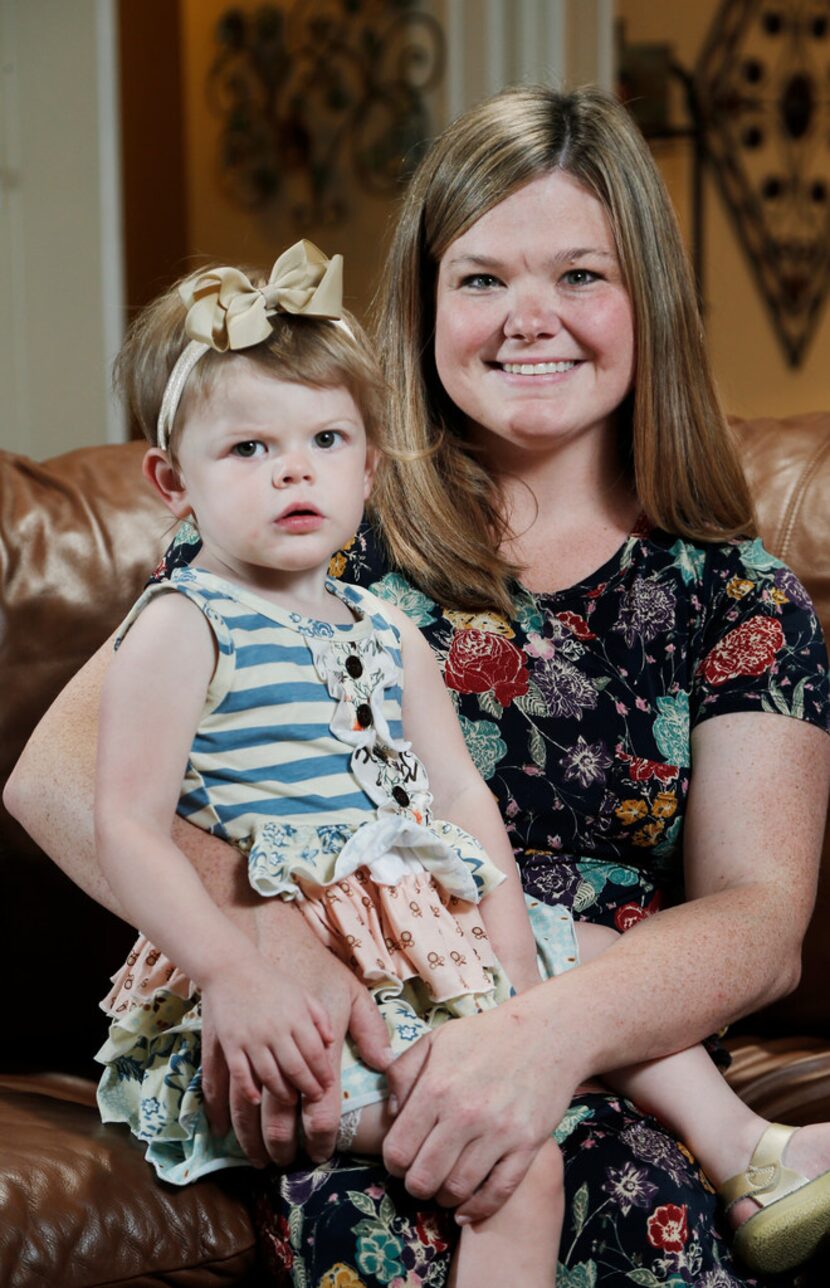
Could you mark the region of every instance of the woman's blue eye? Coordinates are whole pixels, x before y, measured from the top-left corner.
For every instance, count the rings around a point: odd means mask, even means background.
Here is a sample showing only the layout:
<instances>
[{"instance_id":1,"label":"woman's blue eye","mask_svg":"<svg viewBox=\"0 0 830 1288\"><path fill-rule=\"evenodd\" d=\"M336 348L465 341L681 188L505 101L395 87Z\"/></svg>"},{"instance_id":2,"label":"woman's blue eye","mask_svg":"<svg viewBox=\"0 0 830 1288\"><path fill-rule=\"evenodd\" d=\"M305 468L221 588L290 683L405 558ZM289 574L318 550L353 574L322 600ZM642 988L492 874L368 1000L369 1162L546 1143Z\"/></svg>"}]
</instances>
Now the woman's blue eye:
<instances>
[{"instance_id":1,"label":"woman's blue eye","mask_svg":"<svg viewBox=\"0 0 830 1288\"><path fill-rule=\"evenodd\" d=\"M462 279L461 286L468 287L479 290L487 289L491 287L499 284L499 279L490 274L485 273L469 274Z\"/></svg>"},{"instance_id":2,"label":"woman's blue eye","mask_svg":"<svg viewBox=\"0 0 830 1288\"><path fill-rule=\"evenodd\" d=\"M257 440L248 440L243 442L237 443L231 449L233 454L244 459L250 459L260 454L260 449L264 450L264 444Z\"/></svg>"},{"instance_id":3,"label":"woman's blue eye","mask_svg":"<svg viewBox=\"0 0 830 1288\"><path fill-rule=\"evenodd\" d=\"M328 449L336 445L343 437L342 432L338 430L324 430L318 432L314 438L315 445L320 448L324 449Z\"/></svg>"},{"instance_id":4,"label":"woman's blue eye","mask_svg":"<svg viewBox=\"0 0 830 1288\"><path fill-rule=\"evenodd\" d=\"M564 275L564 280L567 285L580 286L589 284L597 280L599 275L588 269L573 269L567 271Z\"/></svg>"}]
</instances>

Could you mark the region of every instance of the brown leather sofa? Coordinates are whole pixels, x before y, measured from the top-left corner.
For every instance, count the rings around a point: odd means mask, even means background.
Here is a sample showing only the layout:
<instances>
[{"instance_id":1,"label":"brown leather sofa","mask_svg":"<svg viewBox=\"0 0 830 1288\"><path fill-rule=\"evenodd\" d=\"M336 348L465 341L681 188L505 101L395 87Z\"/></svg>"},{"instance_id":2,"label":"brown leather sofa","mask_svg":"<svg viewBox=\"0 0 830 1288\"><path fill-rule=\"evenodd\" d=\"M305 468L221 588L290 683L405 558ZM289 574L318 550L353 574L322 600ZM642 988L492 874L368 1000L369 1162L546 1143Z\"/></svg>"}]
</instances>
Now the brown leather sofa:
<instances>
[{"instance_id":1,"label":"brown leather sofa","mask_svg":"<svg viewBox=\"0 0 830 1288\"><path fill-rule=\"evenodd\" d=\"M124 1129L100 1126L94 1106L92 1054L104 1036L104 1019L96 1004L132 933L72 886L4 811L0 811L0 889L3 1008L0 1042L0 1284L5 1288L90 1288L94 1285L186 1286L251 1285L257 1282L253 1232L245 1201L243 1170L180 1190L157 1183ZM0 787L37 720L64 684L109 633L133 599L166 543L172 522L140 477L140 444L83 449L42 464L0 452L0 562L3 584L0 606ZM743 1095L769 1117L797 1123L830 1118L830 943L824 931L830 911L830 887L824 882L805 952L805 971L800 989L729 1040L735 1057L731 1077ZM830 413L738 424L737 428L766 544L790 563L806 584L830 635ZM815 1270L803 1282L827 1284L827 1270ZM826 839L822 867L830 878L830 847Z\"/></svg>"}]
</instances>

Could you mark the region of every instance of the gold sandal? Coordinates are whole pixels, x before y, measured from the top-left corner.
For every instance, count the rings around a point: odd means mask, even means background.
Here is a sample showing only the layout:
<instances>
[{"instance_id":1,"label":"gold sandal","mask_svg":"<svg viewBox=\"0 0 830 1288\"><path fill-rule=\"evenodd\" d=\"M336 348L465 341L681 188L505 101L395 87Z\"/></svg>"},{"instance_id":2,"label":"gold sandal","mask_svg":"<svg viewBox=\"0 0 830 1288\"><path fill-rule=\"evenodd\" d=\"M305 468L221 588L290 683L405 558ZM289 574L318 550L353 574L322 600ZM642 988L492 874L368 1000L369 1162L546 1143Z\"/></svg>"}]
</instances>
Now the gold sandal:
<instances>
[{"instance_id":1,"label":"gold sandal","mask_svg":"<svg viewBox=\"0 0 830 1288\"><path fill-rule=\"evenodd\" d=\"M760 1205L760 1210L753 1214L737 1229L734 1239L734 1250L751 1270L764 1274L778 1274L808 1261L830 1231L830 1170L811 1180L784 1165L782 1159L787 1144L797 1128L774 1123L764 1131L745 1171L727 1180L717 1191L727 1210L742 1198L749 1197Z\"/></svg>"}]
</instances>

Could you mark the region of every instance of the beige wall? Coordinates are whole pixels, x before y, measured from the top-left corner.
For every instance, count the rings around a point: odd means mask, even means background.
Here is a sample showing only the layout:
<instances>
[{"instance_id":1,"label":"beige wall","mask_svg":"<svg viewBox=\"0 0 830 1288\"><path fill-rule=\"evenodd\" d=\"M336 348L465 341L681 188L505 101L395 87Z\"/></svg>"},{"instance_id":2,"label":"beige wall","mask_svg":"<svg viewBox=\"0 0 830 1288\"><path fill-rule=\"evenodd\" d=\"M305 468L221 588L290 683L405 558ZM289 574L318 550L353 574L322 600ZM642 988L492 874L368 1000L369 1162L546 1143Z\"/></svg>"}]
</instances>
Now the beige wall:
<instances>
[{"instance_id":1,"label":"beige wall","mask_svg":"<svg viewBox=\"0 0 830 1288\"><path fill-rule=\"evenodd\" d=\"M737 240L714 180L708 176L705 183L705 269L706 327L710 352L726 406L732 411L745 416L771 415L830 408L830 303L829 299L800 368L789 368L774 332L765 304L752 278L745 253ZM678 0L660 6L651 0L616 0L616 12L625 22L628 42L670 42L681 65L692 69L720 0ZM661 143L654 149L686 231L690 204L688 143Z\"/></svg>"},{"instance_id":2,"label":"beige wall","mask_svg":"<svg viewBox=\"0 0 830 1288\"><path fill-rule=\"evenodd\" d=\"M115 139L114 60L114 15L110 0L0 0L0 385L3 411L0 421L0 447L42 458L80 446L120 437L122 420L109 392L109 369L120 335L120 227Z\"/></svg>"}]
</instances>

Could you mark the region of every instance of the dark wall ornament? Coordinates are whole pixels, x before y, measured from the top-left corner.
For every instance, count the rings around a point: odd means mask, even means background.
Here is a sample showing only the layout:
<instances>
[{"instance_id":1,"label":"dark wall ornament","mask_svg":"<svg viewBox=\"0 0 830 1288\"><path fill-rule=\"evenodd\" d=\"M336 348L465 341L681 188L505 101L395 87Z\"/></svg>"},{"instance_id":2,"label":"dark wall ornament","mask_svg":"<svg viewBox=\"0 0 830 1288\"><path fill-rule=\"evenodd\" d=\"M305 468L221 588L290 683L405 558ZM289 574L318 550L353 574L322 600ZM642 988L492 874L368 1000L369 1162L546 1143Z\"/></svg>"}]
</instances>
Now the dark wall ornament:
<instances>
[{"instance_id":1,"label":"dark wall ornament","mask_svg":"<svg viewBox=\"0 0 830 1288\"><path fill-rule=\"evenodd\" d=\"M417 0L283 0L283 4L266 4L253 11L233 7L223 14L215 28L219 51L208 77L209 102L222 119L220 167L223 186L233 201L253 210L278 200L288 202L298 226L340 223L347 213L348 174L353 174L365 191L382 196L394 193L412 170L432 135L425 97L443 78L445 52L442 28L432 16L419 10Z\"/></svg>"},{"instance_id":2,"label":"dark wall ornament","mask_svg":"<svg viewBox=\"0 0 830 1288\"><path fill-rule=\"evenodd\" d=\"M830 284L830 0L722 0L695 69L695 93L707 154L790 366L799 367L816 327Z\"/></svg>"}]
</instances>

